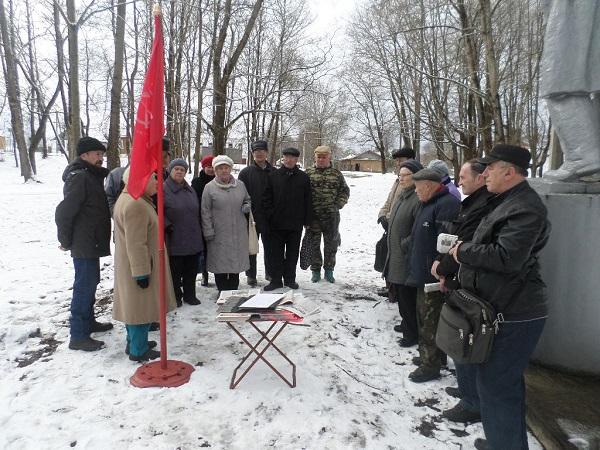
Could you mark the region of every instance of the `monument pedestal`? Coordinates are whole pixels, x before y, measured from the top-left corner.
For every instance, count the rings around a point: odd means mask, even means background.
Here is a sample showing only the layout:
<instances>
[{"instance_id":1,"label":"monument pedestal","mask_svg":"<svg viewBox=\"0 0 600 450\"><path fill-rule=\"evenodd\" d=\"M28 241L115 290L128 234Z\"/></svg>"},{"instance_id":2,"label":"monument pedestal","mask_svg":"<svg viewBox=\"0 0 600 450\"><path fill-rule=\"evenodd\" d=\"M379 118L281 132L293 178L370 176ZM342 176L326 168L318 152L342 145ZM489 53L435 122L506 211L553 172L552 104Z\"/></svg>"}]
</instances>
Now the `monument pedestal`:
<instances>
[{"instance_id":1,"label":"monument pedestal","mask_svg":"<svg viewBox=\"0 0 600 450\"><path fill-rule=\"evenodd\" d=\"M532 359L545 366L556 368L573 373L592 375L600 375L600 352L598 348L600 338L600 183L554 183L532 178L529 183L541 196L548 210L548 217L552 225L550 240L540 255L541 272L543 279L547 285L549 316L542 335Z\"/></svg>"},{"instance_id":2,"label":"monument pedestal","mask_svg":"<svg viewBox=\"0 0 600 450\"><path fill-rule=\"evenodd\" d=\"M600 425L598 421L600 394L600 352L597 347L600 340L600 210L600 183L554 183L532 178L529 183L541 196L548 210L548 217L552 225L550 240L540 255L541 273L547 286L549 315L542 335L532 359L540 365L531 365L525 374L527 390L527 422L533 433L546 449L597 449L600 442Z\"/></svg>"}]
</instances>

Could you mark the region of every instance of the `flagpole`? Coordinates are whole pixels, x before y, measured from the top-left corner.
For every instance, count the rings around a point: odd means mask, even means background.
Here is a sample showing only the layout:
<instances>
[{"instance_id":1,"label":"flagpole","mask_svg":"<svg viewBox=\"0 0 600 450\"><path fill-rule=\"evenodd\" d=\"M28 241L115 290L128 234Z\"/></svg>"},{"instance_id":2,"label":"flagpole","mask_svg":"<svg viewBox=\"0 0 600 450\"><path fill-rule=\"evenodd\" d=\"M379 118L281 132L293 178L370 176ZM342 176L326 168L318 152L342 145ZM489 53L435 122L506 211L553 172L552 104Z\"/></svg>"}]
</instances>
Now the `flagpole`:
<instances>
[{"instance_id":1,"label":"flagpole","mask_svg":"<svg viewBox=\"0 0 600 450\"><path fill-rule=\"evenodd\" d=\"M145 364L138 368L130 380L132 385L138 387L177 387L188 382L194 369L190 364L181 361L169 360L167 353L167 330L166 315L167 311L166 296L166 269L164 234L164 202L163 179L164 171L162 153L162 136L164 132L164 79L163 75L164 53L164 46L162 41L161 10L159 4L154 4L152 12L154 17L155 27L154 41L159 45L153 47L150 64L155 71L160 69L158 86L153 85L147 93L145 80L142 96L146 95L159 100L160 117L156 113L150 119L156 126L152 129L154 133L150 132L153 148L147 148L149 156L156 161L157 183L158 246L159 260L160 350L160 361ZM158 127L160 135L155 135ZM134 149L136 142L134 133ZM144 124L147 130L151 128ZM160 64L156 65L157 59ZM134 162L132 157L132 167ZM136 129L138 124L136 120Z\"/></svg>"},{"instance_id":2,"label":"flagpole","mask_svg":"<svg viewBox=\"0 0 600 450\"><path fill-rule=\"evenodd\" d=\"M157 191L158 236L159 252L159 269L160 267L159 284L160 314L159 322L160 324L160 357L161 367L162 371L167 369L167 347L166 316L167 310L166 303L165 286L166 282L165 275L166 268L165 259L164 228L164 200L163 177L164 171L162 153L162 140L161 145L157 146L155 156L157 163L157 178L158 182ZM160 26L161 9L159 3L154 3L152 12L155 22L155 30Z\"/></svg>"}]
</instances>

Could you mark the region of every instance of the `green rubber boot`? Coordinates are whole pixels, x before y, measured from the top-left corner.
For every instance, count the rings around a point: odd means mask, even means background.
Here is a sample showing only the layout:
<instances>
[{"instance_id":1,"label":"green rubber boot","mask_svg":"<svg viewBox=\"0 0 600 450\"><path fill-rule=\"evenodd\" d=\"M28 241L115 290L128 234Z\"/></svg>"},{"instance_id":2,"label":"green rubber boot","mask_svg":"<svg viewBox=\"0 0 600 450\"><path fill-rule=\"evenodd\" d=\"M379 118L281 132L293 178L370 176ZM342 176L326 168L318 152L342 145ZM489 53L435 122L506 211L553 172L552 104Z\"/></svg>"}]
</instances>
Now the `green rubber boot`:
<instances>
[{"instance_id":1,"label":"green rubber boot","mask_svg":"<svg viewBox=\"0 0 600 450\"><path fill-rule=\"evenodd\" d=\"M333 275L333 270L331 269L326 269L324 274L324 278L329 282L331 283L335 283L335 279Z\"/></svg>"},{"instance_id":2,"label":"green rubber boot","mask_svg":"<svg viewBox=\"0 0 600 450\"><path fill-rule=\"evenodd\" d=\"M317 271L313 270L312 273L311 281L315 283L320 281L321 279L320 270Z\"/></svg>"}]
</instances>

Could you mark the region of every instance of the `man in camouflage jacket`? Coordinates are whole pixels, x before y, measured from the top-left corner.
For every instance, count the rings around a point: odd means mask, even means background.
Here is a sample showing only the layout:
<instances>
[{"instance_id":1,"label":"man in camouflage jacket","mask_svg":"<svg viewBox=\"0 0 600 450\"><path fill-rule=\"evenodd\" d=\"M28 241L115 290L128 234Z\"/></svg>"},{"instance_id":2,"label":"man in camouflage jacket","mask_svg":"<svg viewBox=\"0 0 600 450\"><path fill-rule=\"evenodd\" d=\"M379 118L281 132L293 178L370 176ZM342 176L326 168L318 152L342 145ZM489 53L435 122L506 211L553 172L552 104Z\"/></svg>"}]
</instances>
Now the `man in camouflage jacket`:
<instances>
[{"instance_id":1,"label":"man in camouflage jacket","mask_svg":"<svg viewBox=\"0 0 600 450\"><path fill-rule=\"evenodd\" d=\"M311 260L312 282L318 282L321 278L320 270L323 265L325 272L325 279L334 284L333 270L335 266L337 249L341 242L339 231L340 216L339 211L347 202L350 194L349 189L341 172L331 166L331 149L327 146L318 146L314 152L315 166L306 170L311 182L313 219L307 230L311 248ZM324 242L322 257L320 248L321 234Z\"/></svg>"}]
</instances>

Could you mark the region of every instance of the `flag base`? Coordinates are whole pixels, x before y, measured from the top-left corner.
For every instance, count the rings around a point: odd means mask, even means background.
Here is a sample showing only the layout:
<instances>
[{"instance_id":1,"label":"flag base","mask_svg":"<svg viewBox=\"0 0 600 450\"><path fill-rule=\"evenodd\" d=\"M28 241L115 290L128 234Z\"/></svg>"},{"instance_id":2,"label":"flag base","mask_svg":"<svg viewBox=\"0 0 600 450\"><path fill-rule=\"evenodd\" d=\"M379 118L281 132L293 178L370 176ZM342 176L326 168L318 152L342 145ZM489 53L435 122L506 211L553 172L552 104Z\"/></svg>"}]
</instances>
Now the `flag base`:
<instances>
[{"instance_id":1,"label":"flag base","mask_svg":"<svg viewBox=\"0 0 600 450\"><path fill-rule=\"evenodd\" d=\"M167 360L167 366L165 370L161 366L161 361L157 361L140 366L130 379L131 384L136 387L142 388L151 387L178 387L190 381L191 373L195 370L192 365L181 361L171 360Z\"/></svg>"}]
</instances>

